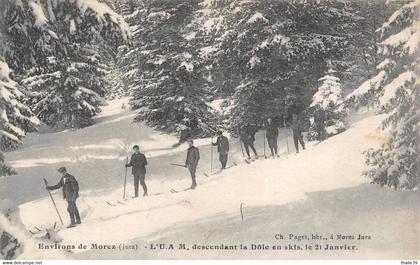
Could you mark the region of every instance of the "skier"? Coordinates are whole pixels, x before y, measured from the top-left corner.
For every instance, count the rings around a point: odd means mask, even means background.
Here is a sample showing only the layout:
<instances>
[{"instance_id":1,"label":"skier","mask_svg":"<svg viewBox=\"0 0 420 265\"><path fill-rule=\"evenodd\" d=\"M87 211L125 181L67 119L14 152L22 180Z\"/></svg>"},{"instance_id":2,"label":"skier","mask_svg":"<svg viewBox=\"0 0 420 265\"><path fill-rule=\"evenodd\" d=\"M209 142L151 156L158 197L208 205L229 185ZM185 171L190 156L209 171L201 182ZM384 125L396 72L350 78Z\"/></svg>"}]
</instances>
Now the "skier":
<instances>
[{"instance_id":1,"label":"skier","mask_svg":"<svg viewBox=\"0 0 420 265\"><path fill-rule=\"evenodd\" d=\"M228 138L223 135L222 131L218 131L218 135L217 140L215 143L210 143L214 146L217 146L217 148L219 155L219 161L220 161L222 166L221 168L222 170L226 168L226 166L228 159L229 147L229 143Z\"/></svg>"},{"instance_id":2,"label":"skier","mask_svg":"<svg viewBox=\"0 0 420 265\"><path fill-rule=\"evenodd\" d=\"M256 129L248 123L240 129L240 138L244 145L247 154L247 158L249 162L251 159L249 149L250 147L254 154L256 159L258 159L258 155L254 146L255 137Z\"/></svg>"},{"instance_id":3,"label":"skier","mask_svg":"<svg viewBox=\"0 0 420 265\"><path fill-rule=\"evenodd\" d=\"M322 141L326 139L326 135L327 135L325 127L325 122L326 118L325 111L319 108L314 112L314 117L315 129L317 133L317 140L321 142Z\"/></svg>"},{"instance_id":4,"label":"skier","mask_svg":"<svg viewBox=\"0 0 420 265\"><path fill-rule=\"evenodd\" d=\"M196 171L199 159L200 159L199 149L193 145L193 140L188 138L187 142L189 146L189 147L187 151L187 155L185 165L186 168L188 168L191 175L192 182L191 189L195 189L197 185L196 180Z\"/></svg>"},{"instance_id":5,"label":"skier","mask_svg":"<svg viewBox=\"0 0 420 265\"><path fill-rule=\"evenodd\" d=\"M303 128L302 127L301 122L296 114L293 114L292 118L292 122L293 138L296 151L296 153L299 153L299 143L300 143L304 151L305 147L305 144L303 140L302 131Z\"/></svg>"},{"instance_id":6,"label":"skier","mask_svg":"<svg viewBox=\"0 0 420 265\"><path fill-rule=\"evenodd\" d=\"M277 157L279 157L278 152L278 146L277 141L279 133L277 126L273 123L271 118L269 118L267 119L266 128L266 136L269 148L270 148L271 154L274 159L275 155Z\"/></svg>"},{"instance_id":7,"label":"skier","mask_svg":"<svg viewBox=\"0 0 420 265\"><path fill-rule=\"evenodd\" d=\"M76 204L76 200L79 196L79 186L77 181L74 176L70 175L67 171L65 167L59 167L58 172L62 174L62 176L58 184L53 186L47 186L47 190L54 190L58 189L62 187L63 189L63 197L67 202L68 205L67 210L69 213L71 224L66 228L71 228L76 226L76 225L81 223L80 215Z\"/></svg>"},{"instance_id":8,"label":"skier","mask_svg":"<svg viewBox=\"0 0 420 265\"><path fill-rule=\"evenodd\" d=\"M130 162L125 166L128 167L132 167L132 174L134 178L134 186L135 196L132 198L138 198L138 194L139 180L144 192L142 197L148 196L147 185L146 187L145 180L146 170L145 166L147 165L147 160L144 154L140 152L139 147L138 145L134 145L133 148L133 152L134 152L131 157Z\"/></svg>"}]
</instances>

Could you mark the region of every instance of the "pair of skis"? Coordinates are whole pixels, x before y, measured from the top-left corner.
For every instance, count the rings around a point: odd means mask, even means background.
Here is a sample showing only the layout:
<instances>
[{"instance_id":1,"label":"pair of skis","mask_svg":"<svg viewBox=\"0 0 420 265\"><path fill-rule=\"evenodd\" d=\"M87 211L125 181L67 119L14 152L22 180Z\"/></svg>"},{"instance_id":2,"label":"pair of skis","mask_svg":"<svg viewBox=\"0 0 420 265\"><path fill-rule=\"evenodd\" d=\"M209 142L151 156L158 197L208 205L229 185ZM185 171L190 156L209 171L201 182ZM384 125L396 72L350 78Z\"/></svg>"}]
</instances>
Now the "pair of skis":
<instances>
[{"instance_id":1,"label":"pair of skis","mask_svg":"<svg viewBox=\"0 0 420 265\"><path fill-rule=\"evenodd\" d=\"M126 191L127 175L128 167L125 167L124 181L123 196L123 200L125 200L126 195ZM105 201L106 204L110 206L124 205L126 204L118 200L114 203L113 203L109 201ZM126 158L126 166L128 163L128 155Z\"/></svg>"},{"instance_id":2,"label":"pair of skis","mask_svg":"<svg viewBox=\"0 0 420 265\"><path fill-rule=\"evenodd\" d=\"M27 230L33 235L36 235L42 233L47 233L47 230L49 229L41 229L36 226L34 226L35 230L36 231L29 230L31 229ZM55 230L58 229L57 226L57 222L55 222L53 227L51 228Z\"/></svg>"},{"instance_id":3,"label":"pair of skis","mask_svg":"<svg viewBox=\"0 0 420 265\"><path fill-rule=\"evenodd\" d=\"M176 190L172 188L171 188L170 192L173 193L179 193L185 191L192 190L192 188L190 187L188 188L187 188L180 190Z\"/></svg>"},{"instance_id":4,"label":"pair of skis","mask_svg":"<svg viewBox=\"0 0 420 265\"><path fill-rule=\"evenodd\" d=\"M213 171L209 173L204 173L204 175L206 175L208 177L212 175L216 175L222 172L227 169L231 168L238 165L237 164L236 162L232 162L232 164L231 165L226 167L227 168L216 170L218 171Z\"/></svg>"},{"instance_id":5,"label":"pair of skis","mask_svg":"<svg viewBox=\"0 0 420 265\"><path fill-rule=\"evenodd\" d=\"M190 190L193 189L191 187L184 189L180 190L176 190L172 188L171 188L170 192L173 193L177 193ZM223 170L220 170L216 171L208 173L203 173L206 177L210 177L211 175L215 175L221 173ZM228 167L227 166L224 170L232 167L236 166L237 164L236 162L232 162L234 163ZM171 163L171 165L182 167L185 167L185 165L178 164L174 163Z\"/></svg>"},{"instance_id":6,"label":"pair of skis","mask_svg":"<svg viewBox=\"0 0 420 265\"><path fill-rule=\"evenodd\" d=\"M209 175L214 175L219 173L223 171L224 170L212 171L212 169L210 173L202 173L207 177L211 176ZM181 167L185 167L185 165L178 164L174 163L171 163L171 165ZM236 161L235 163L234 161L233 164L225 168L226 169L230 168L237 165Z\"/></svg>"},{"instance_id":7,"label":"pair of skis","mask_svg":"<svg viewBox=\"0 0 420 265\"><path fill-rule=\"evenodd\" d=\"M120 201L115 202L117 203L112 203L108 201L105 201L107 205L108 204L110 206L125 205L126 205L126 204Z\"/></svg>"}]
</instances>

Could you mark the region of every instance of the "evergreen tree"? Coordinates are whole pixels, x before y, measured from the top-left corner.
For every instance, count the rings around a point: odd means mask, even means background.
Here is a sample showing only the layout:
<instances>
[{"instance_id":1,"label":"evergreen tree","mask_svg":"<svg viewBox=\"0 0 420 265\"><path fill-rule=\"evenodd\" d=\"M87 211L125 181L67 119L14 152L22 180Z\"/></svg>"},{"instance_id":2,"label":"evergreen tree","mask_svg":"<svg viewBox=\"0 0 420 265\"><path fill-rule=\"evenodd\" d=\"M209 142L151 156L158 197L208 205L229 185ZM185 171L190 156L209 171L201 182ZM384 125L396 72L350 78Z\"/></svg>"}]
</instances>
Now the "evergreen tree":
<instances>
[{"instance_id":1,"label":"evergreen tree","mask_svg":"<svg viewBox=\"0 0 420 265\"><path fill-rule=\"evenodd\" d=\"M418 80L419 70L420 19L419 21L420 3L416 0L403 5L378 30L382 40L378 51L383 60L377 67L378 73L349 95L347 99L357 106L364 106L369 100L378 112L389 114L382 124L382 129L387 130L389 135L388 141L378 149L371 149L366 152L366 161L370 168L365 173L375 183L401 189L411 189L417 186L419 176L418 166L420 162L418 154L419 108L419 84Z\"/></svg>"},{"instance_id":2,"label":"evergreen tree","mask_svg":"<svg viewBox=\"0 0 420 265\"><path fill-rule=\"evenodd\" d=\"M343 102L343 93L339 78L335 76L336 72L337 71L329 70L325 76L319 79L320 85L316 93L313 95L313 99L309 109L311 116L311 126L309 132L310 138L316 139L320 141L324 140L325 138L341 132L345 130L345 124L344 120L345 114Z\"/></svg>"},{"instance_id":3,"label":"evergreen tree","mask_svg":"<svg viewBox=\"0 0 420 265\"><path fill-rule=\"evenodd\" d=\"M21 143L21 139L25 136L26 132L34 131L36 126L39 125L39 120L33 115L31 111L23 102L24 95L21 89L16 82L11 79L10 76L11 71L7 64L0 58L0 176L11 175L14 171L4 164L4 155L1 153L16 147Z\"/></svg>"},{"instance_id":4,"label":"evergreen tree","mask_svg":"<svg viewBox=\"0 0 420 265\"><path fill-rule=\"evenodd\" d=\"M208 84L205 76L203 64L197 59L198 55L197 50L191 48L184 37L185 33L184 29L194 9L194 4L190 1L155 1L139 8L133 19L137 24L131 27L140 29L134 30L133 49L128 48L121 62L125 73L123 77L126 79L133 96L131 103L132 108L138 110L135 121L145 121L147 125L166 132L188 132L197 135L203 135L211 133L215 124L215 116L207 104L208 98Z\"/></svg>"},{"instance_id":5,"label":"evergreen tree","mask_svg":"<svg viewBox=\"0 0 420 265\"><path fill-rule=\"evenodd\" d=\"M5 158L2 152L0 152L0 177L2 177L16 174L16 173L12 168L5 164Z\"/></svg>"},{"instance_id":6,"label":"evergreen tree","mask_svg":"<svg viewBox=\"0 0 420 265\"><path fill-rule=\"evenodd\" d=\"M246 122L259 124L264 118L275 117L289 119L293 113L300 114L308 107L312 100L313 86L326 70L330 62L342 59L347 55L348 48L348 40L352 38L351 32L353 26L359 19L352 7L333 1L328 1L324 3L301 2L291 3L286 1L270 2L240 2L231 4L229 18L231 26L228 32L229 37L221 45L218 59L219 72L223 74L220 78L226 78L230 80L229 86L232 91L232 97L227 100L232 101L229 125L233 131L241 123Z\"/></svg>"},{"instance_id":7,"label":"evergreen tree","mask_svg":"<svg viewBox=\"0 0 420 265\"><path fill-rule=\"evenodd\" d=\"M232 20L232 12L241 0L206 0L199 3L197 9L192 15L191 22L185 26L185 33L183 37L188 41L189 46L198 51L198 55L196 59L201 61L207 71L206 78L210 85L210 89L216 98L229 96L234 92L233 88L237 85L240 76L232 74L234 70L227 67L221 67L219 58L223 56L224 50L223 44L234 40L235 32L233 28L234 24Z\"/></svg>"},{"instance_id":8,"label":"evergreen tree","mask_svg":"<svg viewBox=\"0 0 420 265\"><path fill-rule=\"evenodd\" d=\"M341 80L343 89L347 89L352 90L366 80L372 77L376 71L376 65L380 62L380 58L377 52L378 48L379 39L376 31L395 10L398 6L392 1L371 0L367 1L363 1L343 2L352 7L355 18L354 23L352 23L352 30L348 32L350 37L346 39L348 43L346 51L346 55L342 58L331 61L331 67L338 71L337 75Z\"/></svg>"},{"instance_id":9,"label":"evergreen tree","mask_svg":"<svg viewBox=\"0 0 420 265\"><path fill-rule=\"evenodd\" d=\"M111 6L112 6L115 11L119 14L120 14L126 18L127 18L132 15L136 12L138 12L138 7L144 5L145 1L125 0L107 0L107 3Z\"/></svg>"},{"instance_id":10,"label":"evergreen tree","mask_svg":"<svg viewBox=\"0 0 420 265\"><path fill-rule=\"evenodd\" d=\"M29 87L31 91L29 104L44 123L56 127L82 127L90 124L93 116L97 113L109 86L104 77L107 67L105 58L101 57L104 43L114 49L129 37L129 30L123 19L105 4L96 1L82 0L75 1L49 0L40 2L25 0L21 1L9 0L1 0L5 8L2 14L5 26L3 28L9 50L5 55L6 60L18 76L17 81L22 83Z\"/></svg>"}]
</instances>

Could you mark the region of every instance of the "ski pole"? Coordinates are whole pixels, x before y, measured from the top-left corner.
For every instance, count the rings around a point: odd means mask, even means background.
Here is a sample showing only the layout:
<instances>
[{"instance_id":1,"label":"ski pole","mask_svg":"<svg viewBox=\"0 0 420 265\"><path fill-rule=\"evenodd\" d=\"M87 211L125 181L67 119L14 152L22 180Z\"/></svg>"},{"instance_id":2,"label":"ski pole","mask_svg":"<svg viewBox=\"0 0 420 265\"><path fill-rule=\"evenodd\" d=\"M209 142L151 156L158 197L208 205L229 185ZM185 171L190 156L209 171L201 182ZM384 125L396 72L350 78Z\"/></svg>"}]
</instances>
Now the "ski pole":
<instances>
[{"instance_id":1,"label":"ski pole","mask_svg":"<svg viewBox=\"0 0 420 265\"><path fill-rule=\"evenodd\" d=\"M126 186L127 172L128 168L126 167L125 166L125 171L124 184L123 199L125 199L126 191ZM126 166L128 163L128 157L127 155L126 162Z\"/></svg>"},{"instance_id":2,"label":"ski pole","mask_svg":"<svg viewBox=\"0 0 420 265\"><path fill-rule=\"evenodd\" d=\"M210 172L214 171L213 170L213 142L212 140L211 147L211 161L210 165L211 163L211 168Z\"/></svg>"},{"instance_id":3,"label":"ski pole","mask_svg":"<svg viewBox=\"0 0 420 265\"><path fill-rule=\"evenodd\" d=\"M46 187L51 199L56 211L61 222L64 227L64 224L58 210L54 200L50 191L49 189L48 191L48 183L46 179L45 178L43 179Z\"/></svg>"},{"instance_id":4,"label":"ski pole","mask_svg":"<svg viewBox=\"0 0 420 265\"><path fill-rule=\"evenodd\" d=\"M267 158L266 153L266 132L267 131L263 132L263 136L264 146L264 157Z\"/></svg>"},{"instance_id":5,"label":"ski pole","mask_svg":"<svg viewBox=\"0 0 420 265\"><path fill-rule=\"evenodd\" d=\"M290 130L286 123L286 115L283 115L283 127L285 131L286 146L287 148L287 154L290 154L289 145L289 134ZM284 107L284 111L286 114L286 104Z\"/></svg>"}]
</instances>

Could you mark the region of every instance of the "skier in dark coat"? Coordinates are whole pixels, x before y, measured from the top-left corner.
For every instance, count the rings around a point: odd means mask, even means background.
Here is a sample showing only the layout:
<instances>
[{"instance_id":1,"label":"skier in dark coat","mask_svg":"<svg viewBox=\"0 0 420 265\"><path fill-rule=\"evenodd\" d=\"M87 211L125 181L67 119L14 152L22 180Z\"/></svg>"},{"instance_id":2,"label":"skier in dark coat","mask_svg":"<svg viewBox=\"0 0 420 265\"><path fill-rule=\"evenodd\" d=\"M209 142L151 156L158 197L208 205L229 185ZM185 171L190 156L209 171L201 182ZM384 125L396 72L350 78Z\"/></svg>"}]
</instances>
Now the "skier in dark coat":
<instances>
[{"instance_id":1,"label":"skier in dark coat","mask_svg":"<svg viewBox=\"0 0 420 265\"><path fill-rule=\"evenodd\" d=\"M191 189L195 189L197 185L196 180L196 171L198 163L200 158L199 149L193 145L193 139L188 139L187 142L189 146L187 153L186 161L185 163L185 167L188 168L191 175L192 182Z\"/></svg>"},{"instance_id":2,"label":"skier in dark coat","mask_svg":"<svg viewBox=\"0 0 420 265\"><path fill-rule=\"evenodd\" d=\"M218 131L218 135L217 140L214 144L212 141L212 145L215 146L217 146L217 148L219 155L219 161L220 161L222 166L221 169L225 169L228 160L229 146L229 142L228 138L223 135L222 131Z\"/></svg>"},{"instance_id":3,"label":"skier in dark coat","mask_svg":"<svg viewBox=\"0 0 420 265\"><path fill-rule=\"evenodd\" d=\"M79 186L77 181L74 176L70 175L67 171L65 167L61 167L57 170L62 174L62 176L58 184L51 186L47 186L47 190L55 190L61 188L63 189L63 199L67 200L68 205L67 210L69 213L71 224L67 227L70 228L76 226L76 224L81 224L80 215L76 204L76 200L79 196Z\"/></svg>"},{"instance_id":4,"label":"skier in dark coat","mask_svg":"<svg viewBox=\"0 0 420 265\"><path fill-rule=\"evenodd\" d=\"M247 155L248 158L246 159L250 160L251 159L249 149L250 147L254 154L256 159L258 159L258 155L254 146L255 137L255 133L258 131L255 128L248 123L249 124L247 124L241 128L240 133L240 138L244 145Z\"/></svg>"},{"instance_id":5,"label":"skier in dark coat","mask_svg":"<svg viewBox=\"0 0 420 265\"><path fill-rule=\"evenodd\" d=\"M270 117L267 121L266 126L266 136L269 148L270 148L271 154L274 159L275 156L279 157L278 152L278 146L277 141L279 133L277 126L273 123L271 118Z\"/></svg>"},{"instance_id":6,"label":"skier in dark coat","mask_svg":"<svg viewBox=\"0 0 420 265\"><path fill-rule=\"evenodd\" d=\"M144 154L139 151L139 147L140 146L136 145L132 147L134 152L131 157L130 162L125 166L128 167L132 167L132 174L134 178L134 188L135 194L134 198L138 197L138 194L139 180L144 192L143 197L148 196L148 192L147 187L145 183L145 179L146 171L147 160Z\"/></svg>"},{"instance_id":7,"label":"skier in dark coat","mask_svg":"<svg viewBox=\"0 0 420 265\"><path fill-rule=\"evenodd\" d=\"M296 114L294 114L292 118L292 122L293 138L296 151L296 153L299 153L299 143L300 143L304 151L305 147L305 143L304 143L302 134L303 128L301 122Z\"/></svg>"},{"instance_id":8,"label":"skier in dark coat","mask_svg":"<svg viewBox=\"0 0 420 265\"><path fill-rule=\"evenodd\" d=\"M325 111L319 108L314 112L314 117L315 129L317 133L317 139L318 141L322 141L326 139L327 135L325 127L325 122L326 118Z\"/></svg>"}]
</instances>

